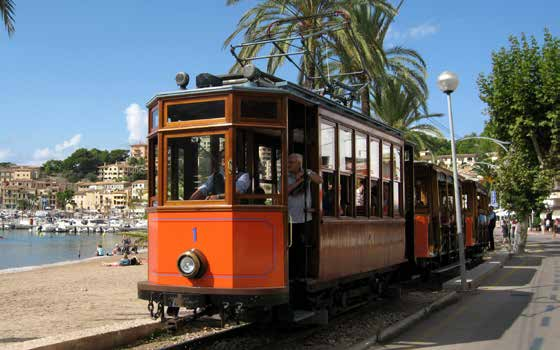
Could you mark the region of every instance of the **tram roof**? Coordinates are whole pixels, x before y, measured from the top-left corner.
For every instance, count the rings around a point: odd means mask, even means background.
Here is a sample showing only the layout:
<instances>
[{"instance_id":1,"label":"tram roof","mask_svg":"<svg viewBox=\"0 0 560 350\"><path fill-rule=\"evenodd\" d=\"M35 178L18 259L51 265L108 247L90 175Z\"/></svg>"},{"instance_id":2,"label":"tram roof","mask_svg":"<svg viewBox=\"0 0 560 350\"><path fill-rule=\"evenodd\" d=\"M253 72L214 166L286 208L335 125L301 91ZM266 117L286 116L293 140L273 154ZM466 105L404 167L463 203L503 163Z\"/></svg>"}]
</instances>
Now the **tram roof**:
<instances>
[{"instance_id":1,"label":"tram roof","mask_svg":"<svg viewBox=\"0 0 560 350\"><path fill-rule=\"evenodd\" d=\"M369 123L383 130L399 137L403 137L403 133L400 129L393 128L377 117L373 118L367 116L355 110L342 105L330 99L313 92L297 84L286 81L276 81L273 87L267 87L259 86L253 83L235 84L186 90L178 90L159 93L152 97L146 104L146 106L152 105L157 99L169 97L193 96L212 93L229 92L237 91L238 92L248 92L265 93L290 94L311 103L317 104L336 112L349 116L360 121Z\"/></svg>"}]
</instances>

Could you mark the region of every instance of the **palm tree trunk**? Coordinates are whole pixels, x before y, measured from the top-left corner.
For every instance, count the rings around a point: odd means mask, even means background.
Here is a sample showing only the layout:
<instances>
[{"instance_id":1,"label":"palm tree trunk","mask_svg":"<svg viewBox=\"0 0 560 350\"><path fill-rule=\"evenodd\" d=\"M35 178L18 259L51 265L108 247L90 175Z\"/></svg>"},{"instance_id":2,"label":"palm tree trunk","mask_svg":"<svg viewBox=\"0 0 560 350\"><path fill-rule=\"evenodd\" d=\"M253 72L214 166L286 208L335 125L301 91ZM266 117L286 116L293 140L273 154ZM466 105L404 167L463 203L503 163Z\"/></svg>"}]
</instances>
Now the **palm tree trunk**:
<instances>
[{"instance_id":1,"label":"palm tree trunk","mask_svg":"<svg viewBox=\"0 0 560 350\"><path fill-rule=\"evenodd\" d=\"M370 116L370 99L369 86L365 86L362 90L360 94L361 106L361 110L363 115Z\"/></svg>"}]
</instances>

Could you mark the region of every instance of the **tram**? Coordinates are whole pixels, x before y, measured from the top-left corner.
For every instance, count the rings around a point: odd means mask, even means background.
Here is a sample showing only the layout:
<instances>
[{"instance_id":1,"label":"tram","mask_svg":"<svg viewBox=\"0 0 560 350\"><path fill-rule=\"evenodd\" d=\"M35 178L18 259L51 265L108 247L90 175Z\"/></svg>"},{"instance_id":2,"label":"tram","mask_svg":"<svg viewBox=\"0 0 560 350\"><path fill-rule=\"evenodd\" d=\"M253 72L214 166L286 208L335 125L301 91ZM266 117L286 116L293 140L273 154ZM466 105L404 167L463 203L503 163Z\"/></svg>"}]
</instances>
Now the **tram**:
<instances>
[{"instance_id":1,"label":"tram","mask_svg":"<svg viewBox=\"0 0 560 350\"><path fill-rule=\"evenodd\" d=\"M405 249L404 137L400 131L307 89L251 68L242 74L214 75L205 73L197 76L195 89L187 89L188 79L183 73L178 75L179 90L155 95L147 104L149 111L148 157L149 181L148 236L149 246L148 279L138 284L138 295L149 302L156 317L163 316L164 306L168 315L177 316L178 308L201 309L227 317L240 317L253 309L276 310L290 319L296 319L301 313L324 317L384 289L390 277L407 259ZM293 240L291 219L288 214L288 154L299 153L303 159L302 167L321 175L322 185L310 184L311 201L303 209L311 219L305 223L304 250L292 251ZM297 276L291 276L289 271L298 271Z\"/></svg>"}]
</instances>

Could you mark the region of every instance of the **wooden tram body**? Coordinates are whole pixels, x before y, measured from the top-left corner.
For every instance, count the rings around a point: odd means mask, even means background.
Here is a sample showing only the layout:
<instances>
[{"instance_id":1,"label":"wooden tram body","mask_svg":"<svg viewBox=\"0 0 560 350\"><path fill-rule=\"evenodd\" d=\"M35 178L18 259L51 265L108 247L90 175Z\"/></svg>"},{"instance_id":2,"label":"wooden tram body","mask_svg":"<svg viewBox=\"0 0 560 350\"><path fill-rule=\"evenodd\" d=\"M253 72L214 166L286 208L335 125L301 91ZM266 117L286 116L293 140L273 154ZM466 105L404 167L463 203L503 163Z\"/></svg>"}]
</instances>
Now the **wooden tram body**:
<instances>
[{"instance_id":1,"label":"wooden tram body","mask_svg":"<svg viewBox=\"0 0 560 350\"><path fill-rule=\"evenodd\" d=\"M465 246L467 255L472 257L480 255L488 247L489 243L487 232L487 219L489 199L487 190L483 188L481 184L472 180L467 180L462 182L462 198L465 227L465 238L466 242Z\"/></svg>"},{"instance_id":2,"label":"wooden tram body","mask_svg":"<svg viewBox=\"0 0 560 350\"><path fill-rule=\"evenodd\" d=\"M333 308L364 292L382 288L388 274L405 261L404 170L404 141L401 132L301 87L272 77L265 86L234 75L216 77L222 82L218 86L176 91L158 94L148 102L149 114L149 247L148 280L138 284L138 297L170 307L209 307L222 314L229 305L236 304L236 310L283 305L304 309ZM306 210L313 216L306 228L305 260L303 278L295 280L289 276L290 248L293 239L287 208L287 156L294 152L302 154L306 168L322 175L324 184L311 186L312 206ZM193 193L221 167L217 154L222 156L223 195L194 200ZM185 254L194 255L200 268L196 276L186 277L179 261ZM248 174L250 184L244 193L237 192L242 174ZM219 188L222 182L217 181L205 187Z\"/></svg>"}]
</instances>

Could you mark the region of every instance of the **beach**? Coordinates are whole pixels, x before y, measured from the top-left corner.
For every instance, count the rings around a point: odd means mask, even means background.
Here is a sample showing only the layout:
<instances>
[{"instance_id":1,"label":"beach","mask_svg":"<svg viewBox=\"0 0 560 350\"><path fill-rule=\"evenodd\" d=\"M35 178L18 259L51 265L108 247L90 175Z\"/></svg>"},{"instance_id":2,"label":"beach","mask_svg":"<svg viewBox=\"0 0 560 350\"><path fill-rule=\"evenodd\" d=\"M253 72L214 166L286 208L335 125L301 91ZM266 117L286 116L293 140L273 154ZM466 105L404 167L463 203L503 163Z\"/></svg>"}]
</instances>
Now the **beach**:
<instances>
[{"instance_id":1,"label":"beach","mask_svg":"<svg viewBox=\"0 0 560 350\"><path fill-rule=\"evenodd\" d=\"M147 278L146 254L139 254L145 264L138 266L114 267L103 266L103 264L118 261L122 256L103 257L65 264L59 264L23 271L0 273L0 314L4 317L0 317L0 348L29 340L139 319L149 319L146 302L137 298L137 282Z\"/></svg>"}]
</instances>

